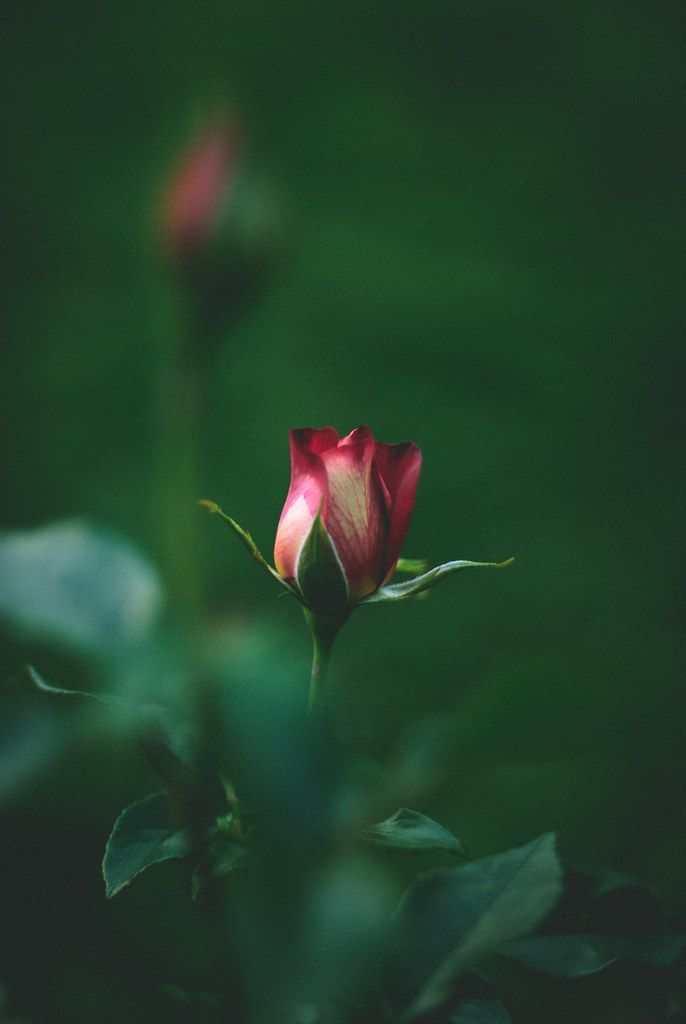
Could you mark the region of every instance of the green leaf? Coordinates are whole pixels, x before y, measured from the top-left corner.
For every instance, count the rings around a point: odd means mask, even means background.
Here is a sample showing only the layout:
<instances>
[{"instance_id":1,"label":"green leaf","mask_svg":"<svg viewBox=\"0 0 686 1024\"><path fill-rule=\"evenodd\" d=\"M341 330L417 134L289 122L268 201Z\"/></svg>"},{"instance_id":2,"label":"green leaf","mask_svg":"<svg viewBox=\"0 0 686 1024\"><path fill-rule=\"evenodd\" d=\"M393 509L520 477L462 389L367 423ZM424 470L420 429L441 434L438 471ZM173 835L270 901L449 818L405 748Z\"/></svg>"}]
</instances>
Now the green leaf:
<instances>
[{"instance_id":1,"label":"green leaf","mask_svg":"<svg viewBox=\"0 0 686 1024\"><path fill-rule=\"evenodd\" d=\"M244 546L263 569L285 589L301 603L304 603L296 588L282 578L274 568L268 562L260 552L251 535L246 531L233 519L224 512L219 505L204 498L197 503L213 514L220 516L231 528Z\"/></svg>"},{"instance_id":2,"label":"green leaf","mask_svg":"<svg viewBox=\"0 0 686 1024\"><path fill-rule=\"evenodd\" d=\"M335 613L344 610L348 599L348 587L346 578L336 551L319 513L317 513L300 553L296 571L298 586L308 608L321 613Z\"/></svg>"},{"instance_id":3,"label":"green leaf","mask_svg":"<svg viewBox=\"0 0 686 1024\"><path fill-rule=\"evenodd\" d=\"M619 935L656 934L664 931L664 912L655 895L647 890L635 879L613 871L583 868L566 865L565 894L556 912L551 932L557 934L592 934Z\"/></svg>"},{"instance_id":4,"label":"green leaf","mask_svg":"<svg viewBox=\"0 0 686 1024\"><path fill-rule=\"evenodd\" d=\"M451 561L435 567L423 574L403 583L388 584L357 603L360 605L392 601L402 601L413 597L425 591L434 585L438 580L447 575L466 568L474 567L495 568L499 569L507 567L514 561L514 556L502 562Z\"/></svg>"},{"instance_id":5,"label":"green leaf","mask_svg":"<svg viewBox=\"0 0 686 1024\"><path fill-rule=\"evenodd\" d=\"M456 1010L448 1018L449 1024L511 1024L512 1019L503 1004L497 998L481 997L467 997L460 1002Z\"/></svg>"},{"instance_id":6,"label":"green leaf","mask_svg":"<svg viewBox=\"0 0 686 1024\"><path fill-rule=\"evenodd\" d=\"M157 793L146 797L126 808L118 817L107 843L102 867L108 899L113 897L149 866L170 859L181 859L193 854L193 837L188 829L179 827L178 822L174 820L168 800L164 793Z\"/></svg>"},{"instance_id":7,"label":"green leaf","mask_svg":"<svg viewBox=\"0 0 686 1024\"><path fill-rule=\"evenodd\" d=\"M615 961L624 958L635 959L654 967L664 967L675 963L686 949L686 935L673 933L654 935L601 935L579 934L534 936L509 942L496 951L515 960L532 970L558 978L574 978L596 973Z\"/></svg>"},{"instance_id":8,"label":"green leaf","mask_svg":"<svg viewBox=\"0 0 686 1024\"><path fill-rule=\"evenodd\" d=\"M508 941L531 932L553 908L561 893L562 869L556 854L554 835L549 833L522 847L464 865L431 872L419 878L403 897L396 918L398 942L393 968L392 998L407 1007L401 1019L405 1021L438 1010L449 1001L464 970L479 957Z\"/></svg>"},{"instance_id":9,"label":"green leaf","mask_svg":"<svg viewBox=\"0 0 686 1024\"><path fill-rule=\"evenodd\" d=\"M376 845L411 851L421 851L432 850L449 852L463 857L467 856L463 846L455 836L441 825L421 813L402 807L389 818L365 830L365 838Z\"/></svg>"},{"instance_id":10,"label":"green leaf","mask_svg":"<svg viewBox=\"0 0 686 1024\"><path fill-rule=\"evenodd\" d=\"M101 693L57 687L49 684L32 665L24 665L18 677L24 677L39 691L52 697L85 699L99 703L120 716L127 726L137 733L144 747L155 738L169 747L169 741L161 736L175 735L176 745L187 747L191 726L180 717L162 705L146 701L138 702L105 692Z\"/></svg>"},{"instance_id":11,"label":"green leaf","mask_svg":"<svg viewBox=\"0 0 686 1024\"><path fill-rule=\"evenodd\" d=\"M80 648L99 656L117 656L147 635L157 620L162 605L162 587L156 572L131 544L114 533L81 520L69 520L30 530L0 533L0 615L16 628L31 636L50 639Z\"/></svg>"},{"instance_id":12,"label":"green leaf","mask_svg":"<svg viewBox=\"0 0 686 1024\"><path fill-rule=\"evenodd\" d=\"M497 995L490 983L482 976L476 972L468 972L460 985L461 993L456 1009L450 1014L447 1020L447 1024L511 1024L511 1017Z\"/></svg>"},{"instance_id":13,"label":"green leaf","mask_svg":"<svg viewBox=\"0 0 686 1024\"><path fill-rule=\"evenodd\" d=\"M117 710L130 710L135 707L139 713L140 708L125 700L114 695L94 693L88 691L74 690L54 686L48 683L32 665L24 665L21 672L35 688L41 692L52 696L84 698L95 701Z\"/></svg>"}]
</instances>

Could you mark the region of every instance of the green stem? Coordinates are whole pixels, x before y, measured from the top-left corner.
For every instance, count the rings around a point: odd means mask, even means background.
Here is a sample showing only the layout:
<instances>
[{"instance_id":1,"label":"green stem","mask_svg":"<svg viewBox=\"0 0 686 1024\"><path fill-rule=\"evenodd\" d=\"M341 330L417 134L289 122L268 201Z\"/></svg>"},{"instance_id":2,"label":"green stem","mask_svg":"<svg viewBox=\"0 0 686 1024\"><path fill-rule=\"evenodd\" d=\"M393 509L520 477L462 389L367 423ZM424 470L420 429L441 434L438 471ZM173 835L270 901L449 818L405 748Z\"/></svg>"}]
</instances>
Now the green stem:
<instances>
[{"instance_id":1,"label":"green stem","mask_svg":"<svg viewBox=\"0 0 686 1024\"><path fill-rule=\"evenodd\" d=\"M339 629L347 619L347 615L328 615L316 614L305 608L304 614L312 635L313 647L313 656L308 703L308 712L311 717L319 713L322 707L329 664L334 642Z\"/></svg>"},{"instance_id":2,"label":"green stem","mask_svg":"<svg viewBox=\"0 0 686 1024\"><path fill-rule=\"evenodd\" d=\"M324 642L313 633L313 655L308 702L308 713L312 716L321 705L333 645L333 641Z\"/></svg>"},{"instance_id":3,"label":"green stem","mask_svg":"<svg viewBox=\"0 0 686 1024\"><path fill-rule=\"evenodd\" d=\"M164 341L164 350L161 354L159 395L158 399L159 507L158 533L162 566L169 590L172 608L192 629L201 618L204 592L204 562L197 503L203 492L201 466L201 426L205 398L206 370L202 338L198 336L198 326L191 310L179 301L176 320Z\"/></svg>"}]
</instances>

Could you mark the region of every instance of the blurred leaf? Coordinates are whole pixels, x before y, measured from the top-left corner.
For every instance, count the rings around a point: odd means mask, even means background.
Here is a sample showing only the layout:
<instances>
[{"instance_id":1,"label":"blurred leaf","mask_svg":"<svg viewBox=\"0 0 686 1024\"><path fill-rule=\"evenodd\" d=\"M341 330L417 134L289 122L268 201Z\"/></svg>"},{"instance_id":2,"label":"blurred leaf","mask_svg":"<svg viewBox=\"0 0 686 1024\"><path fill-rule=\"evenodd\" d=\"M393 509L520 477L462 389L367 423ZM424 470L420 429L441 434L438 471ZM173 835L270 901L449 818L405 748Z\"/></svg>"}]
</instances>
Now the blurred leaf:
<instances>
[{"instance_id":1,"label":"blurred leaf","mask_svg":"<svg viewBox=\"0 0 686 1024\"><path fill-rule=\"evenodd\" d=\"M50 696L74 698L97 702L121 716L125 725L137 734L146 755L164 780L168 782L173 766L177 771L173 781L177 782L179 773L187 777L190 770L172 749L170 736L174 738L174 745L185 751L191 744L192 726L182 716L160 704L134 701L107 692L101 693L57 687L47 683L40 673L31 665L24 665L21 672L37 690Z\"/></svg>"},{"instance_id":2,"label":"blurred leaf","mask_svg":"<svg viewBox=\"0 0 686 1024\"><path fill-rule=\"evenodd\" d=\"M139 738L142 749L150 764L170 790L177 791L186 795L190 798L197 798L201 783L196 774L175 752L171 747L165 735L155 728L148 728L142 732ZM226 803L226 794L218 784L213 789L221 796L224 806Z\"/></svg>"},{"instance_id":3,"label":"blurred leaf","mask_svg":"<svg viewBox=\"0 0 686 1024\"><path fill-rule=\"evenodd\" d=\"M232 841L226 836L222 836L210 844L207 850L200 858L193 872L191 886L192 899L197 901L214 896L217 888L225 876L235 869L244 865L248 854L248 849L245 845Z\"/></svg>"},{"instance_id":4,"label":"blurred leaf","mask_svg":"<svg viewBox=\"0 0 686 1024\"><path fill-rule=\"evenodd\" d=\"M417 595L431 587L440 579L445 576L463 569L473 567L498 568L504 568L513 563L514 556L502 562L496 562L452 561L435 567L423 574L403 583L390 584L381 588L356 604L360 605L392 601L401 601Z\"/></svg>"},{"instance_id":5,"label":"blurred leaf","mask_svg":"<svg viewBox=\"0 0 686 1024\"><path fill-rule=\"evenodd\" d=\"M547 930L552 934L582 933L587 934L599 933L609 935L625 934L633 936L640 934L653 935L664 930L662 908L656 897L642 886L635 878L612 871L600 869L578 868L567 864L565 868L564 895L555 911Z\"/></svg>"},{"instance_id":6,"label":"blurred leaf","mask_svg":"<svg viewBox=\"0 0 686 1024\"><path fill-rule=\"evenodd\" d=\"M161 583L154 569L129 542L110 531L79 520L69 520L26 531L0 533L0 614L19 630L32 636L51 639L81 648L100 656L116 655L146 635L160 612L162 601Z\"/></svg>"},{"instance_id":7,"label":"blurred leaf","mask_svg":"<svg viewBox=\"0 0 686 1024\"><path fill-rule=\"evenodd\" d=\"M452 997L458 979L467 966L480 956L505 942L531 932L552 909L561 894L562 869L556 854L554 834L549 833L522 847L464 865L430 872L419 878L403 897L397 913L397 946L392 967L392 999L408 1007L401 1019L408 1020L438 1009Z\"/></svg>"},{"instance_id":8,"label":"blurred leaf","mask_svg":"<svg viewBox=\"0 0 686 1024\"><path fill-rule=\"evenodd\" d=\"M463 984L463 994L459 1000L457 1007L450 1015L447 1020L447 1024L511 1024L511 1018L490 983L482 976L476 972L469 972Z\"/></svg>"},{"instance_id":9,"label":"blurred leaf","mask_svg":"<svg viewBox=\"0 0 686 1024\"><path fill-rule=\"evenodd\" d=\"M511 1018L504 1006L497 998L489 998L469 997L459 1004L455 1012L448 1018L449 1024L511 1024Z\"/></svg>"},{"instance_id":10,"label":"blurred leaf","mask_svg":"<svg viewBox=\"0 0 686 1024\"><path fill-rule=\"evenodd\" d=\"M94 693L87 691L75 690L54 686L46 682L39 672L32 665L25 665L22 671L37 690L52 696L85 698L96 701L109 707L119 710L131 710L134 706L138 712L139 707L124 699L108 693Z\"/></svg>"},{"instance_id":11,"label":"blurred leaf","mask_svg":"<svg viewBox=\"0 0 686 1024\"><path fill-rule=\"evenodd\" d=\"M427 850L435 850L444 851L466 857L466 852L458 839L444 827L423 814L402 807L389 818L365 830L365 837L376 845L412 851Z\"/></svg>"},{"instance_id":12,"label":"blurred leaf","mask_svg":"<svg viewBox=\"0 0 686 1024\"><path fill-rule=\"evenodd\" d=\"M575 978L598 972L617 959L628 958L640 961L654 967L666 967L677 961L686 948L686 935L676 934L619 936L573 934L534 936L509 942L496 951L515 960L532 970L560 978Z\"/></svg>"},{"instance_id":13,"label":"blurred leaf","mask_svg":"<svg viewBox=\"0 0 686 1024\"><path fill-rule=\"evenodd\" d=\"M188 857L193 851L193 839L188 829L180 828L172 815L168 799L163 792L148 796L126 808L118 817L107 843L102 867L108 899L113 897L147 867L165 860Z\"/></svg>"},{"instance_id":14,"label":"blurred leaf","mask_svg":"<svg viewBox=\"0 0 686 1024\"><path fill-rule=\"evenodd\" d=\"M38 772L44 772L51 759L65 746L68 736L57 716L48 708L40 710L31 705L18 707L10 714L5 706L0 719L0 801L16 799L23 784L27 782Z\"/></svg>"}]
</instances>

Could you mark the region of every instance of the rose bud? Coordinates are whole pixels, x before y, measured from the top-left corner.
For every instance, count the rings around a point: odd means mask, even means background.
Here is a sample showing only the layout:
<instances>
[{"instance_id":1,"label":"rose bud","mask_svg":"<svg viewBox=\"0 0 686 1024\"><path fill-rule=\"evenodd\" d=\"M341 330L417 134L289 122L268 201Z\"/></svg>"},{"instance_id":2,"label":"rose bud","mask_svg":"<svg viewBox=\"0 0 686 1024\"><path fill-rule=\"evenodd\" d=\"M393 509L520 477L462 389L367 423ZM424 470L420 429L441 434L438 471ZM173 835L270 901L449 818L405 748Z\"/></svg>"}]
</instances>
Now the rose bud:
<instances>
[{"instance_id":1,"label":"rose bud","mask_svg":"<svg viewBox=\"0 0 686 1024\"><path fill-rule=\"evenodd\" d=\"M240 311L261 289L276 255L279 226L276 206L270 186L249 164L242 130L234 120L223 116L205 124L183 154L172 174L163 200L159 221L160 238L163 251L197 301L203 324L212 329Z\"/></svg>"},{"instance_id":2,"label":"rose bud","mask_svg":"<svg viewBox=\"0 0 686 1024\"><path fill-rule=\"evenodd\" d=\"M206 126L194 141L182 158L172 178L162 210L161 225L163 240L169 253L177 260L191 259L201 251L215 228L222 204L229 199L240 156L241 144L239 134L229 122L223 120Z\"/></svg>"},{"instance_id":3,"label":"rose bud","mask_svg":"<svg viewBox=\"0 0 686 1024\"><path fill-rule=\"evenodd\" d=\"M512 557L502 562L450 561L425 571L421 560L399 560L400 550L410 522L422 456L415 443L387 444L375 441L368 426L360 426L343 438L332 428L301 428L290 432L291 483L278 525L274 554L276 569L263 557L251 535L213 501L202 500L200 504L225 520L261 568L303 606L314 646L310 691L310 709L317 707L333 642L354 607L374 603L404 601L424 593L443 577L470 567L502 568L513 562ZM405 582L388 583L396 568L400 571L419 571L419 575Z\"/></svg>"},{"instance_id":4,"label":"rose bud","mask_svg":"<svg viewBox=\"0 0 686 1024\"><path fill-rule=\"evenodd\" d=\"M282 578L298 588L307 606L314 611L335 612L350 607L379 589L393 575L410 522L421 463L421 450L413 443L387 444L375 440L368 426L360 426L342 439L333 428L295 430L290 432L291 484L278 526L274 553L276 570Z\"/></svg>"}]
</instances>

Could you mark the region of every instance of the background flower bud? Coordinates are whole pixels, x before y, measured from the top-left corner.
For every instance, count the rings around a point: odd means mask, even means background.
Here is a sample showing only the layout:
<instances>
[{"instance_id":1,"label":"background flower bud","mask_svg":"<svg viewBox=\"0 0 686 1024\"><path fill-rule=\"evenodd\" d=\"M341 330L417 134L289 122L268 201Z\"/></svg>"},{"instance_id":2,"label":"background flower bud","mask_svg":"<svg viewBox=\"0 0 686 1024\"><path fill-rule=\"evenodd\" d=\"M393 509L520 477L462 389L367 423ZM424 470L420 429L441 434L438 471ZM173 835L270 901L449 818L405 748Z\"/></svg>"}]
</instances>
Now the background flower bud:
<instances>
[{"instance_id":1,"label":"background flower bud","mask_svg":"<svg viewBox=\"0 0 686 1024\"><path fill-rule=\"evenodd\" d=\"M421 452L414 443L388 444L375 441L368 426L360 426L342 439L333 428L320 429L304 428L290 432L291 462L291 484L277 530L274 555L277 570L284 579L298 583L300 557L318 513L334 550L347 585L347 601L350 606L376 590L393 575L408 527L414 505L416 486L421 464ZM339 585L336 578L331 587Z\"/></svg>"},{"instance_id":2,"label":"background flower bud","mask_svg":"<svg viewBox=\"0 0 686 1024\"><path fill-rule=\"evenodd\" d=\"M243 310L261 290L275 262L281 233L280 217L273 189L262 174L253 167L248 157L243 130L236 120L224 115L205 123L183 153L171 176L163 200L159 221L160 242L165 255L196 299L205 325L214 328Z\"/></svg>"},{"instance_id":3,"label":"background flower bud","mask_svg":"<svg viewBox=\"0 0 686 1024\"><path fill-rule=\"evenodd\" d=\"M165 248L174 259L181 261L193 260L208 243L218 223L222 206L228 202L235 182L242 146L241 132L225 118L204 126L182 157L172 177L164 203L161 218L161 229Z\"/></svg>"}]
</instances>

